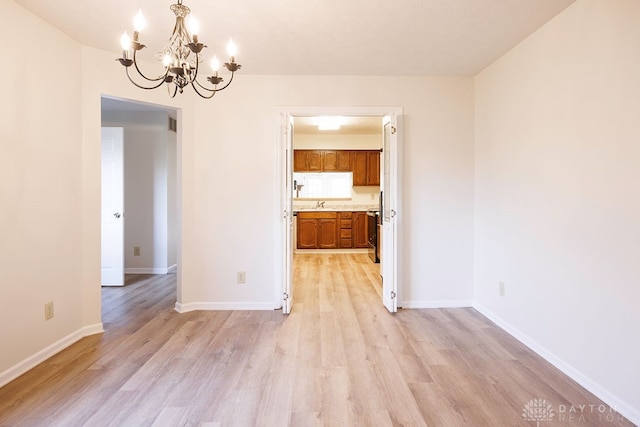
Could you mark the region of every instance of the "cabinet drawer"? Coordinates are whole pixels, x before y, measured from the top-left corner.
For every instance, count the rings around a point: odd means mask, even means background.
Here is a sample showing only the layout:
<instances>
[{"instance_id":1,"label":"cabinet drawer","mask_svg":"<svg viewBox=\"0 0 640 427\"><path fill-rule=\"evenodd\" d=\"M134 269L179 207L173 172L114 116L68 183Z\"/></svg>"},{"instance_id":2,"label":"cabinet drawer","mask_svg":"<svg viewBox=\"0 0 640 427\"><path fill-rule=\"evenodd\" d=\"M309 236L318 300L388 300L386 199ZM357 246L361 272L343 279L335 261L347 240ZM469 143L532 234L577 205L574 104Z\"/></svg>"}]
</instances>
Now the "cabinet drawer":
<instances>
[{"instance_id":1,"label":"cabinet drawer","mask_svg":"<svg viewBox=\"0 0 640 427\"><path fill-rule=\"evenodd\" d=\"M340 235L341 239L351 239L352 235L352 230L350 229L341 229L340 231Z\"/></svg>"},{"instance_id":2,"label":"cabinet drawer","mask_svg":"<svg viewBox=\"0 0 640 427\"><path fill-rule=\"evenodd\" d=\"M343 219L348 219L352 218L352 212L347 212L344 211L340 212L340 218Z\"/></svg>"},{"instance_id":3,"label":"cabinet drawer","mask_svg":"<svg viewBox=\"0 0 640 427\"><path fill-rule=\"evenodd\" d=\"M352 243L352 239L341 239L340 242L340 247L343 248L351 248L353 247Z\"/></svg>"},{"instance_id":4,"label":"cabinet drawer","mask_svg":"<svg viewBox=\"0 0 640 427\"><path fill-rule=\"evenodd\" d=\"M298 219L333 219L337 218L337 212L333 211L307 211L305 212L297 212Z\"/></svg>"},{"instance_id":5,"label":"cabinet drawer","mask_svg":"<svg viewBox=\"0 0 640 427\"><path fill-rule=\"evenodd\" d=\"M340 228L343 229L351 229L352 227L352 222L350 219L344 220L346 219L341 219L340 222Z\"/></svg>"}]
</instances>

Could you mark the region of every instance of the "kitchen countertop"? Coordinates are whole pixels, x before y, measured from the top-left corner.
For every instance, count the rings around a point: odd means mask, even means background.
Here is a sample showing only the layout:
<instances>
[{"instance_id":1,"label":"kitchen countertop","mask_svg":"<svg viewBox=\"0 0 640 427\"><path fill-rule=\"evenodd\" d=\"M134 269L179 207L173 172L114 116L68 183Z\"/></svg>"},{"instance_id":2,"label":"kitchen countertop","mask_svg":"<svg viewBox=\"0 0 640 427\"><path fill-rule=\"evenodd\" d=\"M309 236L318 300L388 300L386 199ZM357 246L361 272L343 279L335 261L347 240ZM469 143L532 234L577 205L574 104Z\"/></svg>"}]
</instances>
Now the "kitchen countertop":
<instances>
[{"instance_id":1,"label":"kitchen countertop","mask_svg":"<svg viewBox=\"0 0 640 427\"><path fill-rule=\"evenodd\" d=\"M300 204L294 203L293 208L293 212L318 211L350 211L355 212L366 211L370 209L375 209L376 211L379 207L378 204L330 204L326 203L324 207L317 207L315 203L311 204Z\"/></svg>"}]
</instances>

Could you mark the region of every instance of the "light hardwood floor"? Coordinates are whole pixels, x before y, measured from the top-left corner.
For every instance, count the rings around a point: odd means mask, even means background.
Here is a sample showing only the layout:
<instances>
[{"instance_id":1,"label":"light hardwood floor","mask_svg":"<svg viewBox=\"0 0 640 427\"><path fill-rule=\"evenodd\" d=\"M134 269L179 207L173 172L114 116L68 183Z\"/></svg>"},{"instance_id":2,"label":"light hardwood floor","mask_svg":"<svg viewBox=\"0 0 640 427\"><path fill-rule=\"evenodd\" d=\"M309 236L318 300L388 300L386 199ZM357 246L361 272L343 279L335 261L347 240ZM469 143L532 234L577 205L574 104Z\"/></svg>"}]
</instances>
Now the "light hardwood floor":
<instances>
[{"instance_id":1,"label":"light hardwood floor","mask_svg":"<svg viewBox=\"0 0 640 427\"><path fill-rule=\"evenodd\" d=\"M540 415L529 415L540 422L540 426L632 426L617 414L593 412L562 413L560 405L599 405L603 403L472 309L439 309L403 310L392 316L382 306L379 295L380 282L376 266L364 255L295 255L295 304L291 315L285 316L279 311L242 311L177 313L172 309L175 301L175 275L130 277L128 287L103 289L103 317L106 333L86 338L0 389L0 426L183 426L316 426L536 426L536 421L524 421L525 405L533 399L544 399L554 410L550 421Z\"/></svg>"}]
</instances>

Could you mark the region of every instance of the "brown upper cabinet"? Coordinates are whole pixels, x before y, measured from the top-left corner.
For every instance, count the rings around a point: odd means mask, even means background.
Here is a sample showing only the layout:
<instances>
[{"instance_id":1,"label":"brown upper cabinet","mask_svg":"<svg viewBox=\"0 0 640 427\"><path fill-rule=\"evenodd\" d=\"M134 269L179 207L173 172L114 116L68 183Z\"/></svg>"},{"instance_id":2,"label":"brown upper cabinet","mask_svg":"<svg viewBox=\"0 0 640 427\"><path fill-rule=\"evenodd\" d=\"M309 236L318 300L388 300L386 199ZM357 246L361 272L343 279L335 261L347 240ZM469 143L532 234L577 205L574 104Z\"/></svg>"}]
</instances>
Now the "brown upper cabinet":
<instances>
[{"instance_id":1,"label":"brown upper cabinet","mask_svg":"<svg viewBox=\"0 0 640 427\"><path fill-rule=\"evenodd\" d=\"M323 168L323 150L294 150L294 172L322 172Z\"/></svg>"},{"instance_id":2,"label":"brown upper cabinet","mask_svg":"<svg viewBox=\"0 0 640 427\"><path fill-rule=\"evenodd\" d=\"M345 150L323 150L323 171L336 171L340 172L342 171L347 172L351 171L351 151Z\"/></svg>"},{"instance_id":3,"label":"brown upper cabinet","mask_svg":"<svg viewBox=\"0 0 640 427\"><path fill-rule=\"evenodd\" d=\"M351 171L351 151L347 150L294 150L294 172L347 172Z\"/></svg>"},{"instance_id":4,"label":"brown upper cabinet","mask_svg":"<svg viewBox=\"0 0 640 427\"><path fill-rule=\"evenodd\" d=\"M367 185L380 185L380 151L367 151Z\"/></svg>"},{"instance_id":5,"label":"brown upper cabinet","mask_svg":"<svg viewBox=\"0 0 640 427\"><path fill-rule=\"evenodd\" d=\"M353 186L368 186L380 185L380 150L294 150L294 172L353 172Z\"/></svg>"},{"instance_id":6,"label":"brown upper cabinet","mask_svg":"<svg viewBox=\"0 0 640 427\"><path fill-rule=\"evenodd\" d=\"M360 151L352 151L353 177L353 186L380 185L380 150L362 150Z\"/></svg>"}]
</instances>

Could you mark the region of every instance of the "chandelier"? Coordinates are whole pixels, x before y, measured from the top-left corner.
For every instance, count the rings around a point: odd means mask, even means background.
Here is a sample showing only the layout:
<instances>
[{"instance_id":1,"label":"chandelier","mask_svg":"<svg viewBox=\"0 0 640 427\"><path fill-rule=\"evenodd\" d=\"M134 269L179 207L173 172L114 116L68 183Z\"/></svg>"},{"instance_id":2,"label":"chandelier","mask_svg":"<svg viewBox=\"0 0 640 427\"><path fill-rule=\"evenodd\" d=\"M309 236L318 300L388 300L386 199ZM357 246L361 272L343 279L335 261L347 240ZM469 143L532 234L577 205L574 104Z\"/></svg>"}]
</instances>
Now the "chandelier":
<instances>
[{"instance_id":1,"label":"chandelier","mask_svg":"<svg viewBox=\"0 0 640 427\"><path fill-rule=\"evenodd\" d=\"M228 82L222 86L218 87L223 81L223 77L218 76L219 62L215 54L210 63L214 74L206 78L210 85L205 86L198 79L200 64L203 60L202 50L207 46L198 41L198 24L193 17L189 17L188 28L185 21L190 12L189 8L182 4L182 0L170 7L176 17L175 25L168 44L163 51L157 53L156 57L164 65L164 71L156 77L149 77L142 72L137 61L137 52L147 47L139 42L139 36L145 25L145 19L140 10L134 20L134 33L132 41L126 32L121 36L121 44L123 51L122 57L117 59L125 68L128 79L136 86L142 89L150 90L158 88L165 82L170 96L174 97L178 92L182 93L186 86L191 85L198 95L208 99L231 84L235 72L240 69L242 65L235 63L236 47L231 39L226 47L231 60L223 65L231 74ZM136 79L132 78L131 73L132 65L135 69ZM129 50L133 50L132 58ZM136 80L144 82L139 84Z\"/></svg>"}]
</instances>

